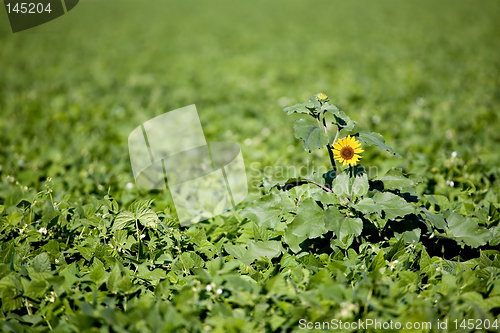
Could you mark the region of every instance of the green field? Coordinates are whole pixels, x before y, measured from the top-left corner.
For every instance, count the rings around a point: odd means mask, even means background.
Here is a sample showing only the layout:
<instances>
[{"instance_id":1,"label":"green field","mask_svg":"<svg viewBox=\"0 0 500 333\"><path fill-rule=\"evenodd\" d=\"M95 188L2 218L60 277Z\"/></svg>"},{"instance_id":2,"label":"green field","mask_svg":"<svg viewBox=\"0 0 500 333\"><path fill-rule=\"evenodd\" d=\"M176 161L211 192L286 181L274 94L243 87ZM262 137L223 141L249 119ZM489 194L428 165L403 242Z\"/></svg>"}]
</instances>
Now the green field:
<instances>
[{"instance_id":1,"label":"green field","mask_svg":"<svg viewBox=\"0 0 500 333\"><path fill-rule=\"evenodd\" d=\"M71 12L42 26L12 34L4 8L0 12L0 326L4 331L115 332L248 332L301 331L300 319L312 322L375 320L386 322L432 322L432 328L414 330L438 332L438 320L448 320L448 330L466 332L480 329L459 324L470 320L500 324L500 156L498 146L500 142L500 3L493 1L396 2L298 1L208 2L182 1L82 1ZM367 145L361 161L373 182L394 167L422 177L414 192L418 199L410 204L447 218L442 240L421 232L415 240L397 234L357 235L352 246L333 246L324 234L315 241L329 245L322 248L302 244L299 252L283 239L290 218L277 214L279 226L270 226L240 211L265 194L258 184L265 175L269 182L288 178L281 170L332 168L324 148L309 154L294 135L293 123L303 115L287 116L283 108L306 101L319 91L329 95L330 101L358 123L352 134L364 130L381 133L402 159ZM196 103L207 142L227 141L241 145L251 192L237 210L185 228L178 225L175 209L168 193L141 189L134 184L127 143L129 133L142 123L163 113ZM125 210L138 214L152 209L155 221L141 220L119 231L112 227ZM449 213L473 227L455 233ZM289 191L299 207L304 194L297 187ZM403 215L393 219L403 225L409 218ZM260 245L280 243L278 251ZM285 195L274 190L269 196Z\"/></svg>"}]
</instances>

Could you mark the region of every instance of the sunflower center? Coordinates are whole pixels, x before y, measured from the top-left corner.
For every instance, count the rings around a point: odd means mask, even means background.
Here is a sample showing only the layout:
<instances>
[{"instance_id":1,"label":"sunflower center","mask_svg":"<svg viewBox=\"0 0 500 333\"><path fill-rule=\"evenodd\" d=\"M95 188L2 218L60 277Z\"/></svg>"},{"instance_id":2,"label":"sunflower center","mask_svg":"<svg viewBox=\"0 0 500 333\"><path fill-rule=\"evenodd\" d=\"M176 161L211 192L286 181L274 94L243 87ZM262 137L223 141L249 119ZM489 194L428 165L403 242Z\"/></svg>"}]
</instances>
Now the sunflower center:
<instances>
[{"instance_id":1,"label":"sunflower center","mask_svg":"<svg viewBox=\"0 0 500 333\"><path fill-rule=\"evenodd\" d=\"M344 146L346 147L342 147L340 151L340 156L345 160L351 160L355 154L355 153L353 148L349 146Z\"/></svg>"}]
</instances>

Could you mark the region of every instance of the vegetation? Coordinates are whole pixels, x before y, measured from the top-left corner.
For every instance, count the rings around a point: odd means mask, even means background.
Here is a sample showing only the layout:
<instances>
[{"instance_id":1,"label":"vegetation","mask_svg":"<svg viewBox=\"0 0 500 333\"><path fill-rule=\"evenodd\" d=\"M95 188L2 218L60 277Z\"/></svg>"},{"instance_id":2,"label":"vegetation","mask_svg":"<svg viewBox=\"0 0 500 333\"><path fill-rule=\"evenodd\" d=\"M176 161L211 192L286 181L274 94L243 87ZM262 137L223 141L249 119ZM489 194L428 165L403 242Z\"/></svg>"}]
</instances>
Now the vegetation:
<instances>
[{"instance_id":1,"label":"vegetation","mask_svg":"<svg viewBox=\"0 0 500 333\"><path fill-rule=\"evenodd\" d=\"M486 1L480 7L464 1L411 3L379 2L258 2L247 3L158 2L82 2L68 14L39 27L12 35L5 19L0 22L0 220L0 326L3 331L115 332L284 332L313 330L307 323L372 321L433 324L412 330L439 332L438 322L447 321L448 331L498 331L500 308L500 177L499 132L500 76L498 2ZM237 209L183 228L177 221L175 208L167 192L142 190L134 184L126 138L136 126L158 115L195 102L208 141L231 141L241 145L251 187L249 196ZM341 150L333 144L345 138L361 158L346 166L339 162ZM372 324L365 332L379 331ZM296 171L305 166L307 175Z\"/></svg>"}]
</instances>

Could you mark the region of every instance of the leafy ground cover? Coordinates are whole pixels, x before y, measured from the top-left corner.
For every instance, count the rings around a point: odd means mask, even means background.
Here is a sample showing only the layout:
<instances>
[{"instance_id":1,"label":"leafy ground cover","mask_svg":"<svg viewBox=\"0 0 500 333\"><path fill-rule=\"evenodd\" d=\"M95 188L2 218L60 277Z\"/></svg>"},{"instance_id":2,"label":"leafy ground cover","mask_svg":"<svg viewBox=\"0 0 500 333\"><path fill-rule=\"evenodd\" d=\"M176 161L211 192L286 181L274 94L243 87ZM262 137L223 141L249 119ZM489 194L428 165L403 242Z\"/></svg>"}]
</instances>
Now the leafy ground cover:
<instances>
[{"instance_id":1,"label":"leafy ground cover","mask_svg":"<svg viewBox=\"0 0 500 333\"><path fill-rule=\"evenodd\" d=\"M0 324L4 331L100 331L251 332L300 331L306 322L352 322L371 319L383 322L431 322L433 327L414 330L439 332L438 321L448 320L448 331L460 331L498 331L494 324L500 314L499 198L500 180L499 130L500 78L498 2L483 2L481 7L460 1L434 3L358 2L303 2L204 3L189 1L180 3L82 2L70 13L41 27L12 35L4 13L0 23ZM239 209L188 227L179 227L169 194L135 187L127 149L127 135L139 124L161 113L195 103L208 141L231 141L241 145L252 192ZM302 165L313 171L332 169L324 138L310 117L310 95L324 91L339 110L328 110L330 128L342 124L341 138L351 134L360 140L364 150L360 164L368 171L323 178L321 172L285 187ZM367 133L381 133L399 157L372 144L378 135L367 138ZM332 182L332 193L309 181L327 185Z\"/></svg>"}]
</instances>

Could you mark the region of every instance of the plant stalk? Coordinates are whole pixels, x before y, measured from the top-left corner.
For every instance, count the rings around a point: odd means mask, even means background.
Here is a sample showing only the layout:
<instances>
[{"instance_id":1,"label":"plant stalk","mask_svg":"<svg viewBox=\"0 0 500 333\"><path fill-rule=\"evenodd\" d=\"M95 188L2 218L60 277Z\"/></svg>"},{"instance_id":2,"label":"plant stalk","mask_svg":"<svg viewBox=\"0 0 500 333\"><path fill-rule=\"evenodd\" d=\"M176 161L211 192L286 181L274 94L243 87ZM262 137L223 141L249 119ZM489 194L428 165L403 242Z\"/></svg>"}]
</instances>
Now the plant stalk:
<instances>
[{"instance_id":1,"label":"plant stalk","mask_svg":"<svg viewBox=\"0 0 500 333\"><path fill-rule=\"evenodd\" d=\"M330 159L334 172L335 170L336 175L340 175L335 161L333 152L332 147L330 143L328 133L327 126L324 114L325 113L324 111L319 113L322 119L322 125L318 117L318 122L323 129L328 139L327 149L329 154ZM333 142L336 142L338 138L339 134L339 130L337 129L336 137L335 138Z\"/></svg>"}]
</instances>

